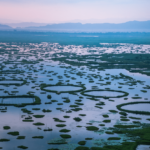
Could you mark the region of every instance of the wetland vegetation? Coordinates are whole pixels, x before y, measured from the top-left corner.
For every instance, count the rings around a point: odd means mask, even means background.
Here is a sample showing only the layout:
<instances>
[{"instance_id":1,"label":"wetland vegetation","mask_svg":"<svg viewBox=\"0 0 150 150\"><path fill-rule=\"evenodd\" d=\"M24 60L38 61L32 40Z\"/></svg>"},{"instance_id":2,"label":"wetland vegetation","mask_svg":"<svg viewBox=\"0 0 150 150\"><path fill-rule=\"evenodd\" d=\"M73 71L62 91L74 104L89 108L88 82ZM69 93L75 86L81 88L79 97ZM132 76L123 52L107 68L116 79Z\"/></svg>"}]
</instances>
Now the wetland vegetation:
<instances>
[{"instance_id":1,"label":"wetland vegetation","mask_svg":"<svg viewBox=\"0 0 150 150\"><path fill-rule=\"evenodd\" d=\"M140 145L150 145L150 111L145 109L145 105L149 106L150 102L150 45L127 43L100 43L95 45L81 44L62 44L46 42L35 42L31 43L19 42L0 42L0 115L1 119L0 124L0 139L1 149L27 149L32 150L36 149L83 150L135 150Z\"/></svg>"}]
</instances>

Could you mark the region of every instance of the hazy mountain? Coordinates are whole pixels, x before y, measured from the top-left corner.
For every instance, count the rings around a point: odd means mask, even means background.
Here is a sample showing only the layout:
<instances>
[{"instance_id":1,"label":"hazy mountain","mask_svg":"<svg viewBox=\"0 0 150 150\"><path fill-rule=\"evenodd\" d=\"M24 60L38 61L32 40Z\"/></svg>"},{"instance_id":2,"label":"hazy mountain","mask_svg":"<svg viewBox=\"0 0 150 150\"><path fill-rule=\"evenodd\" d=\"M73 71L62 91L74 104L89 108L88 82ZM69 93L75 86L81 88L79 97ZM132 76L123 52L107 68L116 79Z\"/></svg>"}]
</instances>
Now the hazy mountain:
<instances>
[{"instance_id":1,"label":"hazy mountain","mask_svg":"<svg viewBox=\"0 0 150 150\"><path fill-rule=\"evenodd\" d=\"M131 21L129 22L117 24L108 23L94 24L89 24L73 23L69 23L53 24L44 26L36 27L28 27L24 28L24 30L35 31L68 31L86 32L150 32L150 21Z\"/></svg>"},{"instance_id":2,"label":"hazy mountain","mask_svg":"<svg viewBox=\"0 0 150 150\"><path fill-rule=\"evenodd\" d=\"M97 23L93 24L87 23L89 24L73 23L67 23L51 24L47 25L43 23L36 23L30 22L16 23L8 24L12 26L11 27L7 25L0 25L0 30L14 30L14 26L16 31L44 31L44 32L48 31L65 32L150 32L150 21L131 21L129 22L117 24L109 23Z\"/></svg>"},{"instance_id":3,"label":"hazy mountain","mask_svg":"<svg viewBox=\"0 0 150 150\"><path fill-rule=\"evenodd\" d=\"M7 25L0 24L0 30L2 30L9 31L14 29Z\"/></svg>"},{"instance_id":4,"label":"hazy mountain","mask_svg":"<svg viewBox=\"0 0 150 150\"><path fill-rule=\"evenodd\" d=\"M30 27L34 26L35 27L44 26L48 25L45 23L41 23L27 22L24 22L20 23L7 23L7 25L11 26L13 28L19 28L17 27L22 28Z\"/></svg>"}]
</instances>

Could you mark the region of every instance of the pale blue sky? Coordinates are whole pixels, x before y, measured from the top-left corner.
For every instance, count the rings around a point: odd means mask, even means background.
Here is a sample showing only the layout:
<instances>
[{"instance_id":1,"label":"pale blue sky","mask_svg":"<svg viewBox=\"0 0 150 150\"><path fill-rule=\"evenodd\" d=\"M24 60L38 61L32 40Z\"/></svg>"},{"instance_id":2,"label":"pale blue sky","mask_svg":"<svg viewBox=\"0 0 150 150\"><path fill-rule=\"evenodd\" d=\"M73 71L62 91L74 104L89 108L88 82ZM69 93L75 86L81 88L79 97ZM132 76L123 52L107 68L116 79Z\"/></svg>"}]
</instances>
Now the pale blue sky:
<instances>
[{"instance_id":1,"label":"pale blue sky","mask_svg":"<svg viewBox=\"0 0 150 150\"><path fill-rule=\"evenodd\" d=\"M150 20L150 0L0 0L0 21L7 22L27 22L50 23L73 22L90 23L118 23L136 20L141 21L143 21Z\"/></svg>"}]
</instances>

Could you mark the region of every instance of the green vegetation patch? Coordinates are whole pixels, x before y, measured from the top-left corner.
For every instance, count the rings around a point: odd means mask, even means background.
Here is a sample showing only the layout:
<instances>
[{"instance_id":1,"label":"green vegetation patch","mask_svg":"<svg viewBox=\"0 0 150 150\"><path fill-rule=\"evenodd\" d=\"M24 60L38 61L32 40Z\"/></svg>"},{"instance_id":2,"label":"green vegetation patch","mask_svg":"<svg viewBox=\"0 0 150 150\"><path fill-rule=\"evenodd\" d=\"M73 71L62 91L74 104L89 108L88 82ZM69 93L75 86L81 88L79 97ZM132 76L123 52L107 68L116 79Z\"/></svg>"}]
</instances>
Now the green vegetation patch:
<instances>
[{"instance_id":1,"label":"green vegetation patch","mask_svg":"<svg viewBox=\"0 0 150 150\"><path fill-rule=\"evenodd\" d=\"M51 95L47 95L47 98L50 99L53 97Z\"/></svg>"},{"instance_id":2,"label":"green vegetation patch","mask_svg":"<svg viewBox=\"0 0 150 150\"><path fill-rule=\"evenodd\" d=\"M106 140L120 140L122 138L118 137L110 137Z\"/></svg>"},{"instance_id":3,"label":"green vegetation patch","mask_svg":"<svg viewBox=\"0 0 150 150\"><path fill-rule=\"evenodd\" d=\"M33 125L40 126L46 125L44 123L38 122L37 123L33 123Z\"/></svg>"},{"instance_id":4,"label":"green vegetation patch","mask_svg":"<svg viewBox=\"0 0 150 150\"><path fill-rule=\"evenodd\" d=\"M41 136L34 136L31 138L39 139L43 139L45 137Z\"/></svg>"},{"instance_id":5,"label":"green vegetation patch","mask_svg":"<svg viewBox=\"0 0 150 150\"><path fill-rule=\"evenodd\" d=\"M103 122L108 123L112 122L110 121L112 120L103 120Z\"/></svg>"},{"instance_id":6,"label":"green vegetation patch","mask_svg":"<svg viewBox=\"0 0 150 150\"><path fill-rule=\"evenodd\" d=\"M28 120L21 120L24 122L34 122L34 120L30 120L26 119Z\"/></svg>"},{"instance_id":7,"label":"green vegetation patch","mask_svg":"<svg viewBox=\"0 0 150 150\"><path fill-rule=\"evenodd\" d=\"M99 149L97 150L125 150L129 149L130 150L134 150L136 149L138 145L150 145L150 127L145 127L141 129L122 129L121 128L120 133L128 135L128 136L133 138L134 140L134 142L124 142L120 145L111 145L103 146L105 147L98 149L100 148L95 149L95 150ZM118 133L120 132L115 132ZM116 131L118 131L117 129ZM136 138L137 137L139 138Z\"/></svg>"},{"instance_id":8,"label":"green vegetation patch","mask_svg":"<svg viewBox=\"0 0 150 150\"><path fill-rule=\"evenodd\" d=\"M94 138L85 138L85 140L92 140Z\"/></svg>"},{"instance_id":9,"label":"green vegetation patch","mask_svg":"<svg viewBox=\"0 0 150 150\"><path fill-rule=\"evenodd\" d=\"M10 128L10 126L4 126L3 129L5 130L9 130Z\"/></svg>"},{"instance_id":10,"label":"green vegetation patch","mask_svg":"<svg viewBox=\"0 0 150 150\"><path fill-rule=\"evenodd\" d=\"M22 146L18 146L18 148L25 149L29 148L28 147L21 145Z\"/></svg>"},{"instance_id":11,"label":"green vegetation patch","mask_svg":"<svg viewBox=\"0 0 150 150\"><path fill-rule=\"evenodd\" d=\"M70 118L70 116L62 116L65 118Z\"/></svg>"},{"instance_id":12,"label":"green vegetation patch","mask_svg":"<svg viewBox=\"0 0 150 150\"><path fill-rule=\"evenodd\" d=\"M67 99L62 102L66 103L70 103L70 99Z\"/></svg>"},{"instance_id":13,"label":"green vegetation patch","mask_svg":"<svg viewBox=\"0 0 150 150\"><path fill-rule=\"evenodd\" d=\"M77 111L75 112L82 110L82 108L75 108L70 110L75 111Z\"/></svg>"},{"instance_id":14,"label":"green vegetation patch","mask_svg":"<svg viewBox=\"0 0 150 150\"><path fill-rule=\"evenodd\" d=\"M118 111L114 110L108 110L113 113L118 113Z\"/></svg>"},{"instance_id":15,"label":"green vegetation patch","mask_svg":"<svg viewBox=\"0 0 150 150\"><path fill-rule=\"evenodd\" d=\"M141 92L146 93L148 92L145 90L141 90Z\"/></svg>"},{"instance_id":16,"label":"green vegetation patch","mask_svg":"<svg viewBox=\"0 0 150 150\"><path fill-rule=\"evenodd\" d=\"M99 130L99 128L94 126L87 126L86 129L90 131L95 131Z\"/></svg>"},{"instance_id":17,"label":"green vegetation patch","mask_svg":"<svg viewBox=\"0 0 150 150\"><path fill-rule=\"evenodd\" d=\"M79 114L79 116L86 116L86 114Z\"/></svg>"},{"instance_id":18,"label":"green vegetation patch","mask_svg":"<svg viewBox=\"0 0 150 150\"><path fill-rule=\"evenodd\" d=\"M51 102L58 102L58 100L51 100Z\"/></svg>"},{"instance_id":19,"label":"green vegetation patch","mask_svg":"<svg viewBox=\"0 0 150 150\"><path fill-rule=\"evenodd\" d=\"M60 127L65 127L67 125L63 124L58 124L55 126Z\"/></svg>"},{"instance_id":20,"label":"green vegetation patch","mask_svg":"<svg viewBox=\"0 0 150 150\"><path fill-rule=\"evenodd\" d=\"M40 108L32 108L32 110L40 110Z\"/></svg>"},{"instance_id":21,"label":"green vegetation patch","mask_svg":"<svg viewBox=\"0 0 150 150\"><path fill-rule=\"evenodd\" d=\"M18 136L19 134L19 132L17 131L13 131L15 132L8 132L7 134L13 135L14 136Z\"/></svg>"},{"instance_id":22,"label":"green vegetation patch","mask_svg":"<svg viewBox=\"0 0 150 150\"><path fill-rule=\"evenodd\" d=\"M82 120L81 118L77 117L73 118L73 119L78 122Z\"/></svg>"},{"instance_id":23,"label":"green vegetation patch","mask_svg":"<svg viewBox=\"0 0 150 150\"><path fill-rule=\"evenodd\" d=\"M141 126L139 125L123 125L119 124L121 125L114 125L114 127L119 128L137 128Z\"/></svg>"},{"instance_id":24,"label":"green vegetation patch","mask_svg":"<svg viewBox=\"0 0 150 150\"><path fill-rule=\"evenodd\" d=\"M7 142L11 140L8 139L0 139L0 142Z\"/></svg>"},{"instance_id":25,"label":"green vegetation patch","mask_svg":"<svg viewBox=\"0 0 150 150\"><path fill-rule=\"evenodd\" d=\"M66 129L63 129L59 130L59 132L70 132L70 130Z\"/></svg>"},{"instance_id":26,"label":"green vegetation patch","mask_svg":"<svg viewBox=\"0 0 150 150\"><path fill-rule=\"evenodd\" d=\"M23 108L20 110L24 112L22 113L29 113L27 114L31 113L31 111L26 109L27 108Z\"/></svg>"},{"instance_id":27,"label":"green vegetation patch","mask_svg":"<svg viewBox=\"0 0 150 150\"><path fill-rule=\"evenodd\" d=\"M52 131L54 129L49 128L47 129L42 130L44 131Z\"/></svg>"},{"instance_id":28,"label":"green vegetation patch","mask_svg":"<svg viewBox=\"0 0 150 150\"><path fill-rule=\"evenodd\" d=\"M119 112L120 115L127 116L127 113L125 112Z\"/></svg>"},{"instance_id":29,"label":"green vegetation patch","mask_svg":"<svg viewBox=\"0 0 150 150\"><path fill-rule=\"evenodd\" d=\"M63 105L63 103L57 103L57 105Z\"/></svg>"},{"instance_id":30,"label":"green vegetation patch","mask_svg":"<svg viewBox=\"0 0 150 150\"><path fill-rule=\"evenodd\" d=\"M77 102L74 104L81 105L85 105L82 103Z\"/></svg>"},{"instance_id":31,"label":"green vegetation patch","mask_svg":"<svg viewBox=\"0 0 150 150\"><path fill-rule=\"evenodd\" d=\"M58 139L53 139L48 142L48 144L67 144L67 142L65 138L56 138Z\"/></svg>"},{"instance_id":32,"label":"green vegetation patch","mask_svg":"<svg viewBox=\"0 0 150 150\"><path fill-rule=\"evenodd\" d=\"M137 144L133 142L125 142L120 145L109 145L102 147L104 148L96 147L91 147L91 150L135 150L137 146Z\"/></svg>"},{"instance_id":33,"label":"green vegetation patch","mask_svg":"<svg viewBox=\"0 0 150 150\"><path fill-rule=\"evenodd\" d=\"M76 150L90 150L90 148L88 147L79 146L74 149Z\"/></svg>"},{"instance_id":34,"label":"green vegetation patch","mask_svg":"<svg viewBox=\"0 0 150 150\"><path fill-rule=\"evenodd\" d=\"M62 120L61 120L58 118L54 118L53 117L54 121L59 122L67 122Z\"/></svg>"},{"instance_id":35,"label":"green vegetation patch","mask_svg":"<svg viewBox=\"0 0 150 150\"><path fill-rule=\"evenodd\" d=\"M64 134L59 135L63 138L71 138L71 135L65 134Z\"/></svg>"},{"instance_id":36,"label":"green vegetation patch","mask_svg":"<svg viewBox=\"0 0 150 150\"><path fill-rule=\"evenodd\" d=\"M68 107L80 107L77 105L71 105Z\"/></svg>"},{"instance_id":37,"label":"green vegetation patch","mask_svg":"<svg viewBox=\"0 0 150 150\"><path fill-rule=\"evenodd\" d=\"M139 114L150 115L150 112L146 111L136 111L123 109L122 107L128 105L141 104L150 104L150 102L145 102L139 101L141 102L134 102L124 103L116 106L118 110L131 113Z\"/></svg>"},{"instance_id":38,"label":"green vegetation patch","mask_svg":"<svg viewBox=\"0 0 150 150\"><path fill-rule=\"evenodd\" d=\"M138 121L131 121L136 124L140 124L142 122Z\"/></svg>"},{"instance_id":39,"label":"green vegetation patch","mask_svg":"<svg viewBox=\"0 0 150 150\"><path fill-rule=\"evenodd\" d=\"M45 113L48 112L52 112L52 110L46 109L41 110Z\"/></svg>"},{"instance_id":40,"label":"green vegetation patch","mask_svg":"<svg viewBox=\"0 0 150 150\"><path fill-rule=\"evenodd\" d=\"M102 116L105 118L108 118L109 116L107 114Z\"/></svg>"},{"instance_id":41,"label":"green vegetation patch","mask_svg":"<svg viewBox=\"0 0 150 150\"><path fill-rule=\"evenodd\" d=\"M139 120L141 120L141 118L134 117L130 117L128 118Z\"/></svg>"},{"instance_id":42,"label":"green vegetation patch","mask_svg":"<svg viewBox=\"0 0 150 150\"><path fill-rule=\"evenodd\" d=\"M17 139L25 139L25 136L18 136Z\"/></svg>"},{"instance_id":43,"label":"green vegetation patch","mask_svg":"<svg viewBox=\"0 0 150 150\"><path fill-rule=\"evenodd\" d=\"M104 133L109 134L115 134L113 132L107 131Z\"/></svg>"},{"instance_id":44,"label":"green vegetation patch","mask_svg":"<svg viewBox=\"0 0 150 150\"><path fill-rule=\"evenodd\" d=\"M132 99L142 99L142 97L132 97Z\"/></svg>"},{"instance_id":45,"label":"green vegetation patch","mask_svg":"<svg viewBox=\"0 0 150 150\"><path fill-rule=\"evenodd\" d=\"M99 124L99 126L105 126L105 124Z\"/></svg>"},{"instance_id":46,"label":"green vegetation patch","mask_svg":"<svg viewBox=\"0 0 150 150\"><path fill-rule=\"evenodd\" d=\"M130 120L126 118L123 118L119 120L123 121L130 121Z\"/></svg>"},{"instance_id":47,"label":"green vegetation patch","mask_svg":"<svg viewBox=\"0 0 150 150\"><path fill-rule=\"evenodd\" d=\"M42 118L46 115L32 115L36 118Z\"/></svg>"},{"instance_id":48,"label":"green vegetation patch","mask_svg":"<svg viewBox=\"0 0 150 150\"><path fill-rule=\"evenodd\" d=\"M78 144L81 145L85 145L86 143L86 141L79 141Z\"/></svg>"}]
</instances>

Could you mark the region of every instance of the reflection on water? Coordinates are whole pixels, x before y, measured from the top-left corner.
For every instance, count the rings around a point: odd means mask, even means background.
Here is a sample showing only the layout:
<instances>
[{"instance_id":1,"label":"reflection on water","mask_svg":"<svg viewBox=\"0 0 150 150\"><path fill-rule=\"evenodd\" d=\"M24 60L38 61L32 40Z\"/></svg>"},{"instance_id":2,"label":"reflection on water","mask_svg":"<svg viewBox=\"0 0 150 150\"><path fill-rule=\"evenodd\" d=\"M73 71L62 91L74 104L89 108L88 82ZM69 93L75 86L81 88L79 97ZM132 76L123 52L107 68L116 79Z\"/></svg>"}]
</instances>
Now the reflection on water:
<instances>
[{"instance_id":1,"label":"reflection on water","mask_svg":"<svg viewBox=\"0 0 150 150\"><path fill-rule=\"evenodd\" d=\"M150 145L140 145L135 149L138 150L150 150Z\"/></svg>"},{"instance_id":2,"label":"reflection on water","mask_svg":"<svg viewBox=\"0 0 150 150\"><path fill-rule=\"evenodd\" d=\"M9 81L5 80L7 81L0 81L0 84L17 84L15 83L20 84L24 82L22 81Z\"/></svg>"},{"instance_id":3,"label":"reflection on water","mask_svg":"<svg viewBox=\"0 0 150 150\"><path fill-rule=\"evenodd\" d=\"M130 110L137 111L149 111L150 113L150 104L134 104L132 105L127 105L122 107L122 109Z\"/></svg>"},{"instance_id":4,"label":"reflection on water","mask_svg":"<svg viewBox=\"0 0 150 150\"><path fill-rule=\"evenodd\" d=\"M86 94L96 96L100 96L113 97L120 96L124 94L119 92L105 91L92 91L90 92L86 92Z\"/></svg>"},{"instance_id":5,"label":"reflection on water","mask_svg":"<svg viewBox=\"0 0 150 150\"><path fill-rule=\"evenodd\" d=\"M50 86L52 87L48 87L44 88L47 90L58 91L75 91L83 89L81 87L67 86Z\"/></svg>"},{"instance_id":6,"label":"reflection on water","mask_svg":"<svg viewBox=\"0 0 150 150\"><path fill-rule=\"evenodd\" d=\"M27 81L27 84L20 86L10 85L12 86L0 85L0 96L10 96L11 94L20 95L28 95L33 94L41 98L41 105L29 105L22 108L11 106L7 106L7 110L3 111L4 107L1 108L0 117L0 138L7 138L11 140L7 143L2 141L0 146L7 150L20 149L16 146L23 145L28 146L28 150L43 150L52 148L67 149L75 149L75 147L79 146L78 142L83 141L87 138L92 138L92 140L86 140L85 146L91 147L94 146L102 146L109 143L107 139L113 136L105 133L107 131L111 131L115 124L125 123L120 120L120 114L110 112L109 110L117 110L116 106L123 103L137 101L131 98L138 94L138 96L143 98L139 100L141 101L149 100L149 89L144 89L144 87L148 88L150 84L150 77L148 76L137 73L131 73L124 69L104 69L108 62L100 60L100 54L108 53L112 52L116 54L126 51L126 52L130 52L132 45L133 53L137 53L138 45L130 44L108 44L101 43L102 47L85 47L81 45L60 45L57 43L41 43L34 43L14 44L19 51L14 51L15 55L4 54L0 52L1 62L1 71L0 78L4 80L9 79L23 79ZM94 98L90 96L84 96L79 92L65 93L43 92L41 89L41 84L46 84L55 85L62 82L63 86L49 86L44 89L58 91L76 91L82 89L81 87L68 86L64 86L68 84L79 85L84 84L87 90L105 89L109 88L118 91L124 91L129 93L128 96L121 98L111 98L107 99L99 98ZM10 104L31 103L35 100L31 98L1 98L0 102ZM95 96L101 96L114 97L123 95L124 93L108 91L93 91L85 93L87 94ZM67 139L68 144L60 145L47 144L50 140L59 139L61 134L67 134L71 135L71 139ZM145 110L149 111L149 104L136 104L122 107L126 109L136 110L140 111ZM25 140L18 140L17 137L6 134L10 131L18 131L21 136L25 136ZM142 115L132 114L132 117L137 117L142 118L140 123L148 123L148 116ZM12 52L14 48L10 43L1 43L1 46L4 50L7 46ZM100 129L96 132L86 130L86 126L94 126ZM144 50L148 53L149 46L141 45L139 52ZM0 81L0 83L22 83L22 81ZM82 58L82 55L84 59L79 59L82 66L75 65L74 63L79 61L77 58ZM62 129L67 129L71 131L67 133L58 132ZM33 139L32 136L43 136L43 139ZM12 128L7 131L3 129L3 126L9 126ZM33 124L39 122L45 124L41 126L36 126ZM22 121L29 117L34 122ZM57 127L56 124L65 124L65 127ZM43 118L37 118L33 115L43 115ZM132 78L125 77L121 77L120 74L121 73ZM78 116L82 121L74 121ZM122 136L119 143L126 139ZM55 61L55 58L61 58L61 61ZM133 124L131 117L128 123ZM43 109L52 111L50 112L42 111ZM50 129L53 131L44 131L44 129ZM112 134L116 137L119 137L119 134ZM66 60L71 64L66 64L64 60ZM119 63L115 61L116 66L117 68ZM29 110L23 113L22 109ZM144 82L138 82L137 80L146 81ZM13 61L18 63L9 63L12 61ZM143 89L148 92L142 92ZM51 98L46 96L51 95ZM106 120L110 120L107 123Z\"/></svg>"},{"instance_id":7,"label":"reflection on water","mask_svg":"<svg viewBox=\"0 0 150 150\"><path fill-rule=\"evenodd\" d=\"M0 99L1 103L6 104L16 104L29 103L33 103L35 100L35 98L2 98Z\"/></svg>"}]
</instances>

